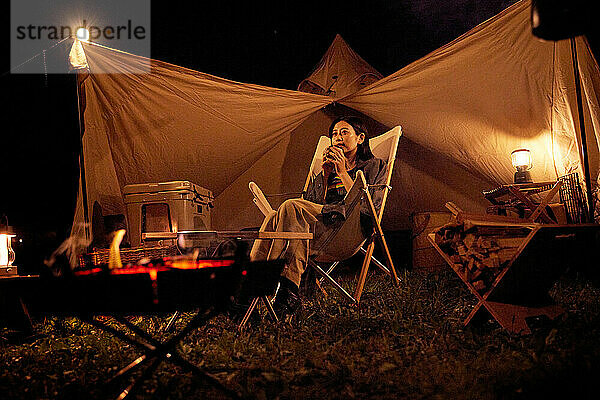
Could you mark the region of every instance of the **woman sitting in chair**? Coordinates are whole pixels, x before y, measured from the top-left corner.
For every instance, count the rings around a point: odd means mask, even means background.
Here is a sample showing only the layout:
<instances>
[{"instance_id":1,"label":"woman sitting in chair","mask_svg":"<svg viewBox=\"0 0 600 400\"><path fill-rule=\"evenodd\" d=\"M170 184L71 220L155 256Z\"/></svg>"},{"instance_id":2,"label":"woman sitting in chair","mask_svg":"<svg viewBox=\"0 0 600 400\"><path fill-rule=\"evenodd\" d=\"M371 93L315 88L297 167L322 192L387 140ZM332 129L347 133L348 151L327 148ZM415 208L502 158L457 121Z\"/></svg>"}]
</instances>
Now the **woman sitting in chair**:
<instances>
[{"instance_id":1,"label":"woman sitting in chair","mask_svg":"<svg viewBox=\"0 0 600 400\"><path fill-rule=\"evenodd\" d=\"M251 260L286 258L286 265L283 271L279 289L273 305L276 312L282 318L296 312L300 305L300 300L298 294L301 276L304 271L308 256L316 255L324 242L331 238L332 231L340 231L346 216L344 198L352 187L358 170L363 171L368 185L384 185L386 177L386 162L374 157L369 147L367 133L364 123L357 117L341 117L332 122L329 129L331 144L323 153L322 171L311 179L303 198L287 200L281 204L277 211L266 217L260 231L313 232L313 238L307 255L307 240L291 240L288 245L282 240L256 240L249 256ZM361 205L360 226L336 236L336 246L346 246L355 252L372 229L372 221L368 212L368 206L364 200ZM372 194L376 211L380 207L382 199L381 190L375 190Z\"/></svg>"}]
</instances>

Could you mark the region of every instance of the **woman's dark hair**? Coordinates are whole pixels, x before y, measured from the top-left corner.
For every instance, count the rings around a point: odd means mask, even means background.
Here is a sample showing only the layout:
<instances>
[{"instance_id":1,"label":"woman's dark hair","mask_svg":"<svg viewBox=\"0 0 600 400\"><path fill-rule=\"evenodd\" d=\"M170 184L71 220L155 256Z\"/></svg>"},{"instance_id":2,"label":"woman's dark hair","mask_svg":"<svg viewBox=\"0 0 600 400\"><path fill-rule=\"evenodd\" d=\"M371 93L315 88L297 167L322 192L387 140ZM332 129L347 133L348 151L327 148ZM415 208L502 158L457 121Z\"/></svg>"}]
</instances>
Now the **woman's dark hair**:
<instances>
[{"instance_id":1,"label":"woman's dark hair","mask_svg":"<svg viewBox=\"0 0 600 400\"><path fill-rule=\"evenodd\" d=\"M369 139L367 130L366 126L361 118L356 116L343 116L335 119L330 126L328 132L329 136L331 139L334 127L337 123L342 121L346 122L353 127L354 131L358 135L362 132L364 135L364 139L362 143L358 144L357 149L357 159L362 160L368 160L374 157L369 145Z\"/></svg>"}]
</instances>

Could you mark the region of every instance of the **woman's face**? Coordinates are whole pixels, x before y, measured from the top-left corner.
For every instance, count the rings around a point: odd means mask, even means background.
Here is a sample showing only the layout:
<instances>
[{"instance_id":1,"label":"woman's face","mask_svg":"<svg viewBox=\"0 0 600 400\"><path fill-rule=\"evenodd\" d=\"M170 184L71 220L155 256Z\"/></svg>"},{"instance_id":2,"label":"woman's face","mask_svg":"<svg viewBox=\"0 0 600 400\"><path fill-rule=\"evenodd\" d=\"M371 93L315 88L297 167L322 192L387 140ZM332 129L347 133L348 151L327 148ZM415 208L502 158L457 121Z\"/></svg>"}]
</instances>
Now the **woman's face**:
<instances>
[{"instance_id":1,"label":"woman's face","mask_svg":"<svg viewBox=\"0 0 600 400\"><path fill-rule=\"evenodd\" d=\"M357 146L364 141L364 132L357 135L354 129L347 121L341 121L336 123L332 131L331 136L331 141L333 146L340 147L346 154L351 153L356 150Z\"/></svg>"}]
</instances>

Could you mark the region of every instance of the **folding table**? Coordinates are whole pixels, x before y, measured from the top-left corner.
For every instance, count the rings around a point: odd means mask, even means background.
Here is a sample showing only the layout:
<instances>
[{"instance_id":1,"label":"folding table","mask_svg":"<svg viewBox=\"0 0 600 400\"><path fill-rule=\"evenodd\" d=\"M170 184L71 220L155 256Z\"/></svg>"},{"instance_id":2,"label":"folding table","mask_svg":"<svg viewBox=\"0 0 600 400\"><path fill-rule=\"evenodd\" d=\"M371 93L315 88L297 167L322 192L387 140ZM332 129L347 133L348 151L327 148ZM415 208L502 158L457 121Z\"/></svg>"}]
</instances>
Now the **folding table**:
<instances>
[{"instance_id":1,"label":"folding table","mask_svg":"<svg viewBox=\"0 0 600 400\"><path fill-rule=\"evenodd\" d=\"M481 221L470 221L471 226L488 226L525 229L530 232L522 240L514 255L497 276L490 287L481 293L459 271L453 260L437 245L434 232L428 236L431 243L465 284L471 293L477 298L478 302L465 320L464 325L489 314L504 328L512 334L519 335L530 334L531 330L527 324L527 318L545 315L552 320L565 311L559 306L554 304L548 293L550 288L566 269L568 265L594 259L594 252L600 236L600 224L573 224L569 225L504 223L496 221L485 221L483 215Z\"/></svg>"},{"instance_id":2,"label":"folding table","mask_svg":"<svg viewBox=\"0 0 600 400\"><path fill-rule=\"evenodd\" d=\"M526 218L531 222L536 222L539 218L541 222L550 223L557 223L546 211L546 207L552 199L557 193L563 181L557 181L540 182L517 184L505 184L491 190L483 192L484 197L499 209L515 208L521 218ZM533 200L533 195L540 195L542 198L539 203ZM529 214L525 214L526 210L529 210Z\"/></svg>"}]
</instances>

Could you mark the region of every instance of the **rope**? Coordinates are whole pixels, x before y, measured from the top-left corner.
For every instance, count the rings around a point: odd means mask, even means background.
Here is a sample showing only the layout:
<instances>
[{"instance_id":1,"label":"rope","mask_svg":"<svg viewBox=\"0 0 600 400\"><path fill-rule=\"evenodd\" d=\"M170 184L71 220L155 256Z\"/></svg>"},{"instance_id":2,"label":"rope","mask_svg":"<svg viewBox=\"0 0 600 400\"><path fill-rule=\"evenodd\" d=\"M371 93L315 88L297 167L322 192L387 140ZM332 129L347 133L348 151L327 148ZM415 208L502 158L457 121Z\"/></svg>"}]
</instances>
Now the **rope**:
<instances>
[{"instance_id":1,"label":"rope","mask_svg":"<svg viewBox=\"0 0 600 400\"><path fill-rule=\"evenodd\" d=\"M47 80L47 71L46 54L46 50L43 50L42 52L43 56L44 72L44 84L46 88L48 83Z\"/></svg>"},{"instance_id":2,"label":"rope","mask_svg":"<svg viewBox=\"0 0 600 400\"><path fill-rule=\"evenodd\" d=\"M57 42L53 45L50 47L43 50L39 53L36 54L27 60L5 72L0 75L2 77L10 73L28 63L32 61L41 55L42 57L43 55L44 68L46 77L47 79L46 63L45 56L46 52L53 49L60 44L66 40L74 37L70 36L69 36Z\"/></svg>"}]
</instances>

